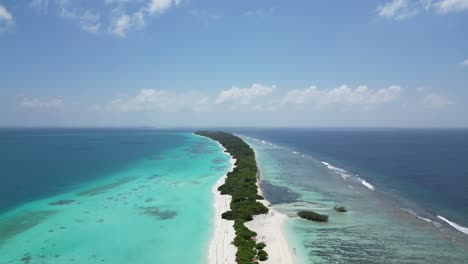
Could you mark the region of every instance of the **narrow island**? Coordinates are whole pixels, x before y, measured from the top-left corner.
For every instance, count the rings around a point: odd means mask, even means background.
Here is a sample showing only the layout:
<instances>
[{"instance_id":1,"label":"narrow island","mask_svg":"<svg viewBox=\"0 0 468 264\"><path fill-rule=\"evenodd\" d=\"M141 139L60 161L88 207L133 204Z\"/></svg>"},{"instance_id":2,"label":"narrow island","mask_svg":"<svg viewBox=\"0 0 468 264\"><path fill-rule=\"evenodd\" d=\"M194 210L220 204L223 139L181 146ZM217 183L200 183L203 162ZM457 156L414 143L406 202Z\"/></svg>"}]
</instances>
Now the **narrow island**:
<instances>
[{"instance_id":1,"label":"narrow island","mask_svg":"<svg viewBox=\"0 0 468 264\"><path fill-rule=\"evenodd\" d=\"M238 264L247 264L258 263L257 260L263 261L268 259L268 255L265 249L269 247L264 243L257 243L255 238L258 234L245 226L246 222L253 220L255 215L266 214L270 211L264 204L258 201L264 198L258 194L257 177L258 170L253 149L240 138L229 133L221 132L197 131L196 135L207 137L220 143L231 156L236 160L234 169L228 173L224 183L218 189L222 195L231 195L230 209L220 215L224 219L234 221L234 225L235 235L233 243L237 248L236 258L235 259Z\"/></svg>"}]
</instances>

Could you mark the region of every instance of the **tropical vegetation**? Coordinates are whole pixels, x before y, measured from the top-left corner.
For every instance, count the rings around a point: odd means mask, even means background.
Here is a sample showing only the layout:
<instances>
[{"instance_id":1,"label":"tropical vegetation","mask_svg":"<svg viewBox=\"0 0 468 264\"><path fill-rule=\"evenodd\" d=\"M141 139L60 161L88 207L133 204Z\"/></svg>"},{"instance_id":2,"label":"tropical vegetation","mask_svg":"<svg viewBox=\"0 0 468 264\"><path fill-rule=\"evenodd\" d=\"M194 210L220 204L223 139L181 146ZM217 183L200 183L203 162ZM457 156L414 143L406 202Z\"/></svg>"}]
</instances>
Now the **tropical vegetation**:
<instances>
[{"instance_id":1,"label":"tropical vegetation","mask_svg":"<svg viewBox=\"0 0 468 264\"><path fill-rule=\"evenodd\" d=\"M258 170L253 149L240 138L230 133L220 132L199 131L194 133L209 138L219 142L236 161L234 170L228 173L224 184L217 189L224 195L229 195L233 198L230 204L230 210L222 214L221 218L234 221L234 227L236 234L233 244L237 247L236 260L237 264L250 264L256 260L266 260L268 256L267 252L262 249L265 247L264 243L257 244L255 238L257 234L253 231L247 228L243 223L253 220L253 216L255 215L268 213L268 208L258 200L264 199L258 193L257 180Z\"/></svg>"}]
</instances>

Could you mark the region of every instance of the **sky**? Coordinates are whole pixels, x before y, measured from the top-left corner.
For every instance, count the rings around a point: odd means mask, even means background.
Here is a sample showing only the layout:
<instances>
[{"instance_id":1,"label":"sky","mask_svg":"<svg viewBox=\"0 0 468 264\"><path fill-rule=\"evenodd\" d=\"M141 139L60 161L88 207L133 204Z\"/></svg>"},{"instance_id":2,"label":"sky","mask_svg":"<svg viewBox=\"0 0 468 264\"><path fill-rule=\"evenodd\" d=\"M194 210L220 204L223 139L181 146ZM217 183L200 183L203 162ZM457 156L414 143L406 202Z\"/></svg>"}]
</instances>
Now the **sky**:
<instances>
[{"instance_id":1,"label":"sky","mask_svg":"<svg viewBox=\"0 0 468 264\"><path fill-rule=\"evenodd\" d=\"M468 12L468 0L281 0L210 0L206 1L188 0L0 0L0 126L144 126L167 127L173 126L326 127L468 127Z\"/></svg>"}]
</instances>

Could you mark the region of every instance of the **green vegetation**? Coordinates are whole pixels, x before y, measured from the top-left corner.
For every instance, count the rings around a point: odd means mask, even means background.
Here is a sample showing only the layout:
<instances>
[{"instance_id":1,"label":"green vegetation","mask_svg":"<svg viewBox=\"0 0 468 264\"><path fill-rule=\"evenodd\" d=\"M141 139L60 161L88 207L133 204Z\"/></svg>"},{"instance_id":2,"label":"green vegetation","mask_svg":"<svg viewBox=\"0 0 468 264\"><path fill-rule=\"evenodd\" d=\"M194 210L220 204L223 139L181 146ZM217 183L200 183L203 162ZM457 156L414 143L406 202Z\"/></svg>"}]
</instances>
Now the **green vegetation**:
<instances>
[{"instance_id":1,"label":"green vegetation","mask_svg":"<svg viewBox=\"0 0 468 264\"><path fill-rule=\"evenodd\" d=\"M268 259L268 255L266 251L262 250L259 250L258 253L258 258L260 261L264 261Z\"/></svg>"},{"instance_id":2,"label":"green vegetation","mask_svg":"<svg viewBox=\"0 0 468 264\"><path fill-rule=\"evenodd\" d=\"M266 246L266 244L262 242L258 243L255 247L256 249L260 250L265 248Z\"/></svg>"},{"instance_id":3,"label":"green vegetation","mask_svg":"<svg viewBox=\"0 0 468 264\"><path fill-rule=\"evenodd\" d=\"M258 189L256 184L258 171L254 152L251 147L241 139L229 133L221 132L198 131L194 134L207 137L216 141L225 147L232 157L236 159L236 166L233 171L228 173L225 183L217 189L224 195L231 195L232 199L230 206L231 210L222 214L222 219L234 220L234 227L236 234L233 244L237 247L236 262L240 264L251 264L253 259L257 257L261 260L262 257L265 261L269 255L262 249L257 253L255 240L251 239L257 235L254 231L248 229L243 223L252 220L254 215L263 214L268 213L268 208L256 200L263 199L258 193Z\"/></svg>"},{"instance_id":4,"label":"green vegetation","mask_svg":"<svg viewBox=\"0 0 468 264\"><path fill-rule=\"evenodd\" d=\"M347 212L347 209L343 206L335 206L334 209L336 212Z\"/></svg>"},{"instance_id":5,"label":"green vegetation","mask_svg":"<svg viewBox=\"0 0 468 264\"><path fill-rule=\"evenodd\" d=\"M328 215L321 214L311 211L299 211L298 214L299 217L309 220L313 221L322 222L328 222Z\"/></svg>"}]
</instances>

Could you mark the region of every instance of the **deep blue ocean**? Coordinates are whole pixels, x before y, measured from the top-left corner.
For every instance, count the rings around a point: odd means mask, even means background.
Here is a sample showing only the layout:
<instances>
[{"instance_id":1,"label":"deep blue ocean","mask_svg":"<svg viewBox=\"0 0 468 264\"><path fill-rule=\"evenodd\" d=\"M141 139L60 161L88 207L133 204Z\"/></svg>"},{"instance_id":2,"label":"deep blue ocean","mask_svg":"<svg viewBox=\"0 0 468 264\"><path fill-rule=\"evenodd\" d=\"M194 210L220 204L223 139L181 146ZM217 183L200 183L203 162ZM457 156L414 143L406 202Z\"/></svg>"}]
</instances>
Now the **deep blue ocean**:
<instances>
[{"instance_id":1,"label":"deep blue ocean","mask_svg":"<svg viewBox=\"0 0 468 264\"><path fill-rule=\"evenodd\" d=\"M162 152L166 150L183 144L184 138L179 134L159 130L141 129L52 128L51 128L2 128L0 132L0 181L0 212L7 210L23 203L61 193L73 188L77 185L121 170L134 162L151 156L156 152ZM160 133L166 133L162 137Z\"/></svg>"},{"instance_id":2,"label":"deep blue ocean","mask_svg":"<svg viewBox=\"0 0 468 264\"><path fill-rule=\"evenodd\" d=\"M468 129L324 129L295 129L242 129L233 131L236 133L271 142L311 156L317 159L331 163L335 166L356 174L380 190L388 193L397 198L403 198L429 212L447 217L464 226L468 226Z\"/></svg>"}]
</instances>

